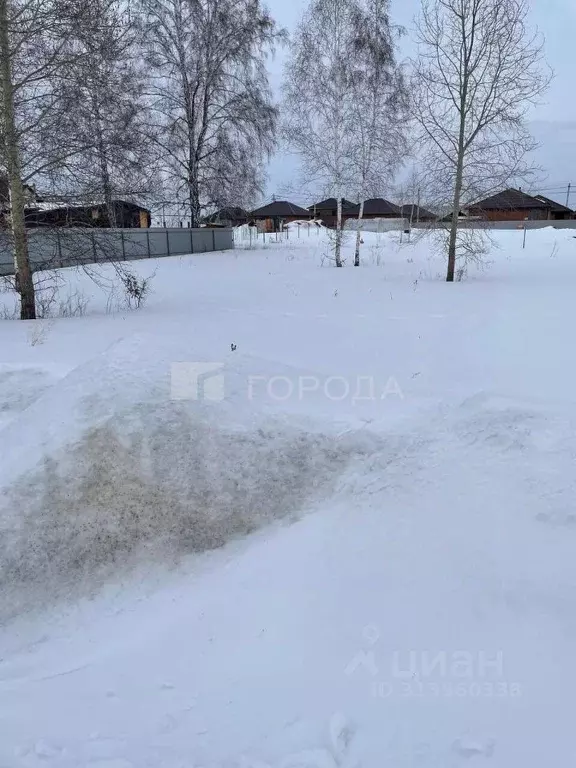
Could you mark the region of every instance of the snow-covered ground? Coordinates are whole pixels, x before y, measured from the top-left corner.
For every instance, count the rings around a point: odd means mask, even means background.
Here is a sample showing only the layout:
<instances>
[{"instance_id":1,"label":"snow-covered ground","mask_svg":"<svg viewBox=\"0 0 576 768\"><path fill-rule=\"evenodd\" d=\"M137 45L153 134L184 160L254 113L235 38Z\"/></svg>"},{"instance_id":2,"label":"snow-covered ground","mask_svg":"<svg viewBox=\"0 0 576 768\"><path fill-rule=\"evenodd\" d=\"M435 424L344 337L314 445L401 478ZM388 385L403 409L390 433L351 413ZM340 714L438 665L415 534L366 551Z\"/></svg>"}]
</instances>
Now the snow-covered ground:
<instances>
[{"instance_id":1,"label":"snow-covered ground","mask_svg":"<svg viewBox=\"0 0 576 768\"><path fill-rule=\"evenodd\" d=\"M576 407L573 338L576 316L576 240L570 231L529 231L525 250L521 232L499 232L489 267L452 286L441 281L445 266L426 236L400 244L398 234L364 233L363 265L341 269L331 267L325 234L292 231L289 240L253 249L132 263L143 277L155 273L145 307L127 312L86 278L70 271L61 293L89 298L85 316L27 322L0 320L0 618L0 765L9 768L277 768L379 768L538 767L576 763L571 721L576 643Z\"/></svg>"}]
</instances>

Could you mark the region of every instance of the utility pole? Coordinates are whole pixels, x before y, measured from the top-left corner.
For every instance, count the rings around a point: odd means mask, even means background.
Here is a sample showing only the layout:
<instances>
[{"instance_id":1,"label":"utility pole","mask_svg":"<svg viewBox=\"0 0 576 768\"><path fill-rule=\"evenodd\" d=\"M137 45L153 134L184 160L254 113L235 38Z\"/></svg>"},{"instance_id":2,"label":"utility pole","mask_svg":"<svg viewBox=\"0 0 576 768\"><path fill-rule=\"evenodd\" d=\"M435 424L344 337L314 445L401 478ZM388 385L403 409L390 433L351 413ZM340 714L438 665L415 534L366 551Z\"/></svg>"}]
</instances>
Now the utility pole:
<instances>
[{"instance_id":1,"label":"utility pole","mask_svg":"<svg viewBox=\"0 0 576 768\"><path fill-rule=\"evenodd\" d=\"M566 207L571 207L569 206L571 191L571 183L568 184L567 192L566 203Z\"/></svg>"}]
</instances>

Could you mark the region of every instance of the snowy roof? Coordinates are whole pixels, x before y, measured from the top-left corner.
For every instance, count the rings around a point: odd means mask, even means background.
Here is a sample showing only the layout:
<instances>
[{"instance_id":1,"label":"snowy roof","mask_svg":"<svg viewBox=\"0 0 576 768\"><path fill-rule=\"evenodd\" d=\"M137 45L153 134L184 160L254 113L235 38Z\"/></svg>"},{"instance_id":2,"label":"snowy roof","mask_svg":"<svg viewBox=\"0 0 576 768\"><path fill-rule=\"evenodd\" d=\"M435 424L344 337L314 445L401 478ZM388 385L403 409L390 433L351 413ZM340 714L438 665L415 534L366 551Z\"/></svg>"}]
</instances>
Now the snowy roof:
<instances>
[{"instance_id":1,"label":"snowy roof","mask_svg":"<svg viewBox=\"0 0 576 768\"><path fill-rule=\"evenodd\" d=\"M535 195L536 199L541 200L549 206L552 211L556 212L573 213L572 209L547 197L543 195Z\"/></svg>"},{"instance_id":2,"label":"snowy roof","mask_svg":"<svg viewBox=\"0 0 576 768\"><path fill-rule=\"evenodd\" d=\"M250 217L264 217L287 216L297 216L303 218L307 218L311 215L309 211L299 206L288 201L275 201L251 212Z\"/></svg>"},{"instance_id":3,"label":"snowy roof","mask_svg":"<svg viewBox=\"0 0 576 768\"><path fill-rule=\"evenodd\" d=\"M402 215L400 208L396 205L385 199L381 198L372 198L374 199L369 199L364 202L364 215L373 215L396 216L401 217ZM353 208L348 210L347 213L359 213L360 206L356 204Z\"/></svg>"},{"instance_id":4,"label":"snowy roof","mask_svg":"<svg viewBox=\"0 0 576 768\"><path fill-rule=\"evenodd\" d=\"M41 211L49 211L63 209L73 209L99 207L107 205L103 200L77 200L75 201L69 200L67 201L32 201L27 204L25 208ZM116 205L134 208L141 210L149 210L136 203L119 199L115 199L111 202Z\"/></svg>"}]
</instances>

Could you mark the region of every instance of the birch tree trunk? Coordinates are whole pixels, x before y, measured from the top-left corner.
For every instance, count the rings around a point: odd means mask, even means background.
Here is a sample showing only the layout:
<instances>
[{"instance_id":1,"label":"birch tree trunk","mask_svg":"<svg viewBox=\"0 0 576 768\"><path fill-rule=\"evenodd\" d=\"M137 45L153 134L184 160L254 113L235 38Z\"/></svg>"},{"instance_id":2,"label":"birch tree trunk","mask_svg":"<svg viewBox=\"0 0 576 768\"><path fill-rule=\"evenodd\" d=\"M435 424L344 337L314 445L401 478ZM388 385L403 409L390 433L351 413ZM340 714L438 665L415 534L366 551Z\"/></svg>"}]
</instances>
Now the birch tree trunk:
<instances>
[{"instance_id":1,"label":"birch tree trunk","mask_svg":"<svg viewBox=\"0 0 576 768\"><path fill-rule=\"evenodd\" d=\"M116 208L114 204L113 195L112 183L110 175L109 166L107 155L107 149L104 141L100 115L96 111L97 117L96 126L96 137L100 170L100 180L105 204L108 215L109 226L115 229L118 225L116 213Z\"/></svg>"},{"instance_id":2,"label":"birch tree trunk","mask_svg":"<svg viewBox=\"0 0 576 768\"><path fill-rule=\"evenodd\" d=\"M463 180L465 147L465 136L466 122L465 107L467 96L467 77L465 73L462 91L460 115L460 125L458 141L458 149L454 187L453 208L448 251L447 282L454 282L455 272L458 228Z\"/></svg>"},{"instance_id":3,"label":"birch tree trunk","mask_svg":"<svg viewBox=\"0 0 576 768\"><path fill-rule=\"evenodd\" d=\"M357 223L356 240L354 262L354 267L360 267L360 251L362 224L364 210L364 206L365 200L361 199Z\"/></svg>"},{"instance_id":4,"label":"birch tree trunk","mask_svg":"<svg viewBox=\"0 0 576 768\"><path fill-rule=\"evenodd\" d=\"M337 216L336 229L335 252L335 259L336 267L343 267L341 252L343 232L342 227L342 198L340 195L337 199Z\"/></svg>"},{"instance_id":5,"label":"birch tree trunk","mask_svg":"<svg viewBox=\"0 0 576 768\"><path fill-rule=\"evenodd\" d=\"M0 86L2 93L4 148L9 188L10 204L10 224L13 241L16 286L20 295L21 319L36 319L35 294L32 272L30 264L27 235L25 225L25 191L22 179L21 161L15 120L14 91L12 77L10 40L8 30L8 0L0 0Z\"/></svg>"}]
</instances>

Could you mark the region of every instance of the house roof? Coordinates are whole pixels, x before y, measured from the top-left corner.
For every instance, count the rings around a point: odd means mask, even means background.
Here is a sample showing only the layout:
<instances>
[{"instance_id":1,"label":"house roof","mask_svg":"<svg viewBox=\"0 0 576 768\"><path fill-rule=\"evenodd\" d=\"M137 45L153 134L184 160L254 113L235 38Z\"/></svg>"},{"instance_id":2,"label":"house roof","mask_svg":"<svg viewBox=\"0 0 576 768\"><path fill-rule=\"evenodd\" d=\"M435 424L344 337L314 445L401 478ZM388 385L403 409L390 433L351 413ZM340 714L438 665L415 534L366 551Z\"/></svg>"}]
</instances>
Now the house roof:
<instances>
[{"instance_id":1,"label":"house roof","mask_svg":"<svg viewBox=\"0 0 576 768\"><path fill-rule=\"evenodd\" d=\"M97 202L81 204L76 204L63 201L55 201L51 202L33 202L25 206L26 215L31 219L38 216L46 220L65 215L66 217L81 216L89 216L96 208L105 213L107 208L107 204L103 202ZM115 209L119 211L134 213L143 212L151 216L151 211L143 206L127 201L114 199L112 203Z\"/></svg>"},{"instance_id":2,"label":"house roof","mask_svg":"<svg viewBox=\"0 0 576 768\"><path fill-rule=\"evenodd\" d=\"M275 201L271 203L254 210L250 214L251 217L272 217L293 216L297 216L301 218L309 218L311 215L309 211L299 206L288 201Z\"/></svg>"},{"instance_id":3,"label":"house roof","mask_svg":"<svg viewBox=\"0 0 576 768\"><path fill-rule=\"evenodd\" d=\"M384 215L401 217L401 211L399 207L387 200L380 198L375 198L364 201L364 215ZM356 205L346 213L359 213L360 206Z\"/></svg>"},{"instance_id":4,"label":"house roof","mask_svg":"<svg viewBox=\"0 0 576 768\"><path fill-rule=\"evenodd\" d=\"M418 215L420 219L435 219L437 218L436 214L435 214L421 206L414 204L400 206L401 213L406 219L411 217L416 218Z\"/></svg>"},{"instance_id":5,"label":"house roof","mask_svg":"<svg viewBox=\"0 0 576 768\"><path fill-rule=\"evenodd\" d=\"M311 206L309 206L308 211L312 212L316 209L317 210L332 210L337 208L337 198L329 198ZM342 197L342 206L344 211L350 208L354 208L356 204Z\"/></svg>"},{"instance_id":6,"label":"house roof","mask_svg":"<svg viewBox=\"0 0 576 768\"><path fill-rule=\"evenodd\" d=\"M60 201L36 201L26 204L26 208L42 211L62 210L66 209L71 210L89 210L93 208L98 208L107 207L107 203L102 200L84 201L62 200ZM139 204L124 200L116 199L111 201L114 206L121 206L135 210L150 212L149 210Z\"/></svg>"},{"instance_id":7,"label":"house roof","mask_svg":"<svg viewBox=\"0 0 576 768\"><path fill-rule=\"evenodd\" d=\"M204 217L203 221L213 223L222 220L242 220L248 218L248 212L243 208L236 206L231 206L227 207L224 207L211 214Z\"/></svg>"},{"instance_id":8,"label":"house roof","mask_svg":"<svg viewBox=\"0 0 576 768\"><path fill-rule=\"evenodd\" d=\"M572 209L549 198L543 195L535 195L536 199L540 200L547 204L553 212L564 213L573 213Z\"/></svg>"},{"instance_id":9,"label":"house roof","mask_svg":"<svg viewBox=\"0 0 576 768\"><path fill-rule=\"evenodd\" d=\"M536 209L549 208L548 204L542 200L515 189L511 188L475 203L469 207L472 209L491 210L513 210Z\"/></svg>"}]
</instances>

